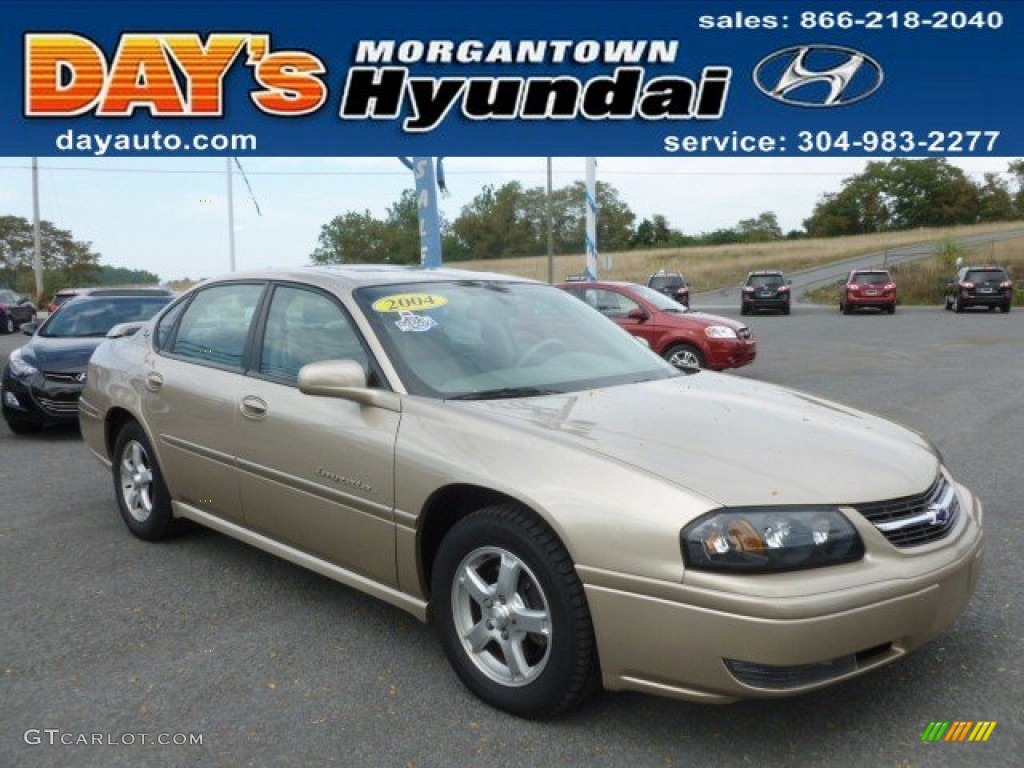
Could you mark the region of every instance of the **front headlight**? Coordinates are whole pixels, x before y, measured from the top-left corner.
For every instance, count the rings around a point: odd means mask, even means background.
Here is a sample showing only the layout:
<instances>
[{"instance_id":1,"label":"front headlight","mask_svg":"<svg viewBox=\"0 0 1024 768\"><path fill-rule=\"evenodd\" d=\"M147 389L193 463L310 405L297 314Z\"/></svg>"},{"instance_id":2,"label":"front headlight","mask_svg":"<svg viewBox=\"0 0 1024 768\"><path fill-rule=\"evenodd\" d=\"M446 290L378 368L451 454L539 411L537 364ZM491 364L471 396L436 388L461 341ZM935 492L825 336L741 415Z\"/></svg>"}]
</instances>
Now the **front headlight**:
<instances>
[{"instance_id":1,"label":"front headlight","mask_svg":"<svg viewBox=\"0 0 1024 768\"><path fill-rule=\"evenodd\" d=\"M38 373L38 369L33 366L24 360L21 349L17 349L10 353L8 360L9 367L12 374L20 378L28 377Z\"/></svg>"},{"instance_id":2,"label":"front headlight","mask_svg":"<svg viewBox=\"0 0 1024 768\"><path fill-rule=\"evenodd\" d=\"M688 568L736 572L780 572L834 565L859 560L864 554L863 544L855 528L838 509L827 507L753 507L749 508L725 508L707 513L684 528L680 535L684 560Z\"/></svg>"},{"instance_id":3,"label":"front headlight","mask_svg":"<svg viewBox=\"0 0 1024 768\"><path fill-rule=\"evenodd\" d=\"M734 339L738 338L736 331L726 326L714 325L705 328L704 331L705 335L709 338L730 339Z\"/></svg>"}]
</instances>

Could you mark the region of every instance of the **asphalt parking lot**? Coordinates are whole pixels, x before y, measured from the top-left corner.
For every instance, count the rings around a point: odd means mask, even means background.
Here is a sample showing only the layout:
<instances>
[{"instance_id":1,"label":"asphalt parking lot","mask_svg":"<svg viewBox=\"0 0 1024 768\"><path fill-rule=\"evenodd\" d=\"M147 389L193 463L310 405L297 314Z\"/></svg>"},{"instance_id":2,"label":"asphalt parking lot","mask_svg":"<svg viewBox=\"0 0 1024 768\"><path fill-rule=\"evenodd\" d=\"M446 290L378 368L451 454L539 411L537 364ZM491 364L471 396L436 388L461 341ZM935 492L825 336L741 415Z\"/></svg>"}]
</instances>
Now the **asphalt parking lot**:
<instances>
[{"instance_id":1,"label":"asphalt parking lot","mask_svg":"<svg viewBox=\"0 0 1024 768\"><path fill-rule=\"evenodd\" d=\"M1024 312L951 314L938 308L899 308L894 316L868 313L845 318L833 308L796 306L791 317L760 315L746 318L759 342L759 361L733 374L783 384L883 414L924 432L937 444L956 477L977 492L986 506L987 564L978 591L954 629L906 659L854 681L799 698L704 707L634 694L603 694L565 719L530 723L490 709L466 691L449 668L431 629L394 608L220 535L200 529L156 546L133 539L118 517L108 474L90 455L74 429L17 438L0 423L0 647L4 652L0 705L0 766L465 766L469 765L638 766L1016 766L1024 739L1024 524L1019 491L1024 455ZM923 743L920 736L931 721L996 721L997 725L985 743ZM0 361L27 337L0 335ZM785 444L767 460L785 461Z\"/></svg>"}]
</instances>

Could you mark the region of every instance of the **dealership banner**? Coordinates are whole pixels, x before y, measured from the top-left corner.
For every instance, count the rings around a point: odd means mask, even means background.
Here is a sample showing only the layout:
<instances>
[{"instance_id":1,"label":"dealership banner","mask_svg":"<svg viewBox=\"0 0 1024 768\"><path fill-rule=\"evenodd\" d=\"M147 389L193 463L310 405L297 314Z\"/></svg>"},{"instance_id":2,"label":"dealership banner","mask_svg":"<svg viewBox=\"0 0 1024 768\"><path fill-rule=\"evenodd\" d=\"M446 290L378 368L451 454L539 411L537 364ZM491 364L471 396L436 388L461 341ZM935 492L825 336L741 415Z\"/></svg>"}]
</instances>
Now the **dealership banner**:
<instances>
[{"instance_id":1,"label":"dealership banner","mask_svg":"<svg viewBox=\"0 0 1024 768\"><path fill-rule=\"evenodd\" d=\"M343 156L542 155L792 157L815 156L1024 156L1024 110L1020 80L1024 62L1024 2L799 2L600 2L592 0L557 2L261 2L0 2L0 153L9 156L186 155Z\"/></svg>"}]
</instances>

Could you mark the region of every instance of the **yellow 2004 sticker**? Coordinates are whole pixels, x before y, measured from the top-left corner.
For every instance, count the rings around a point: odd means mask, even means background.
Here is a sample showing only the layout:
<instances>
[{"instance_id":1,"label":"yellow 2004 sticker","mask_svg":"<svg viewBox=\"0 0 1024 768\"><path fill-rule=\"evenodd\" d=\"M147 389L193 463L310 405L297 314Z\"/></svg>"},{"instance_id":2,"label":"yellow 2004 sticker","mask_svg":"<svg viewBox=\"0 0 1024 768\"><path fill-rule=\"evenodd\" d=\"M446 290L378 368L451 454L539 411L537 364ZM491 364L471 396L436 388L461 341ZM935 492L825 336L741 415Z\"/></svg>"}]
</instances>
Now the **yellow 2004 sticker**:
<instances>
[{"instance_id":1,"label":"yellow 2004 sticker","mask_svg":"<svg viewBox=\"0 0 1024 768\"><path fill-rule=\"evenodd\" d=\"M446 305L448 301L447 297L435 294L417 293L405 293L386 296L377 300L371 305L373 310L380 313L395 312L408 312L430 310Z\"/></svg>"}]
</instances>

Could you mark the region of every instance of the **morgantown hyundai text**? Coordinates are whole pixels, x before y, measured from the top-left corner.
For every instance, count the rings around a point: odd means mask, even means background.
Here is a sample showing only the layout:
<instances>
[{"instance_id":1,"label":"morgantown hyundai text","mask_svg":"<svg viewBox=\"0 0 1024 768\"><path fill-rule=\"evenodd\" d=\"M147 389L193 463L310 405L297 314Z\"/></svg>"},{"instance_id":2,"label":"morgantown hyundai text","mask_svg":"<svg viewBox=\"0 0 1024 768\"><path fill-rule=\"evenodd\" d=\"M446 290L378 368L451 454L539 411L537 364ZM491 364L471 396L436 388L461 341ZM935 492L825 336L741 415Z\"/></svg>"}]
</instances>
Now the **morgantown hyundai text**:
<instances>
[{"instance_id":1,"label":"morgantown hyundai text","mask_svg":"<svg viewBox=\"0 0 1024 768\"><path fill-rule=\"evenodd\" d=\"M132 336L105 341L93 355L80 405L83 436L110 471L123 522L137 537L155 541L172 534L180 517L191 519L396 605L434 626L454 671L474 693L496 707L530 718L553 715L578 704L597 685L710 703L817 690L896 660L950 627L964 609L977 581L983 549L981 502L954 479L927 438L891 422L799 392L704 370L678 370L581 301L554 287L505 276L452 270L364 266L235 274L198 285ZM788 461L777 461L779 444L787 445Z\"/></svg>"}]
</instances>

